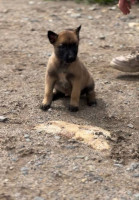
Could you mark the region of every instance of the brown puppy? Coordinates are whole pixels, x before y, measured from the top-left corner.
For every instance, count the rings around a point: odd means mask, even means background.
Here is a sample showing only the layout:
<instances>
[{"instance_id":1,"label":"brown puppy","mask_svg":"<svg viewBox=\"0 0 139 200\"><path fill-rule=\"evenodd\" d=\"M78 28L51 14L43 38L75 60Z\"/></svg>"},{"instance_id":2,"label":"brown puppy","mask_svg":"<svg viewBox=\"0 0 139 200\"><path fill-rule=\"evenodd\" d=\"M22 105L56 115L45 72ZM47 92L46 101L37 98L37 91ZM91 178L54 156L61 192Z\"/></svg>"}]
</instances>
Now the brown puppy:
<instances>
[{"instance_id":1,"label":"brown puppy","mask_svg":"<svg viewBox=\"0 0 139 200\"><path fill-rule=\"evenodd\" d=\"M54 51L48 61L46 72L45 85L45 92L44 99L42 103L41 108L42 110L46 110L50 108L52 101L62 96L62 95L71 97L70 101L69 110L74 112L78 111L80 95L82 94L86 94L87 99L87 103L89 106L94 105L96 105L96 102L94 88L94 83L93 79L87 70L77 56L78 51L79 39L79 34L81 27L80 25L77 29L68 29L63 31L58 34L55 33L51 31L48 31L48 37L50 42L54 47Z\"/></svg>"}]
</instances>

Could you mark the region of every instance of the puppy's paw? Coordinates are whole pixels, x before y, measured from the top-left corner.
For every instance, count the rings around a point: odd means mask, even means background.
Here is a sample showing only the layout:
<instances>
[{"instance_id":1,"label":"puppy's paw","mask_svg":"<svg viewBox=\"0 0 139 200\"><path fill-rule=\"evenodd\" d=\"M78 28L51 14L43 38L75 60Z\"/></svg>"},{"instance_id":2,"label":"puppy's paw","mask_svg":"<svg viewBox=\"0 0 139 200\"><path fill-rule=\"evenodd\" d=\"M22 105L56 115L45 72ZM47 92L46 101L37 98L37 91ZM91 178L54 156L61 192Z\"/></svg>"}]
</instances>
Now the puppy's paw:
<instances>
[{"instance_id":1,"label":"puppy's paw","mask_svg":"<svg viewBox=\"0 0 139 200\"><path fill-rule=\"evenodd\" d=\"M97 105L97 101L95 100L91 101L88 101L87 104L89 106L96 107Z\"/></svg>"},{"instance_id":2,"label":"puppy's paw","mask_svg":"<svg viewBox=\"0 0 139 200\"><path fill-rule=\"evenodd\" d=\"M49 109L50 107L50 105L45 104L41 104L40 107L41 110L45 111Z\"/></svg>"},{"instance_id":3,"label":"puppy's paw","mask_svg":"<svg viewBox=\"0 0 139 200\"><path fill-rule=\"evenodd\" d=\"M76 106L69 105L69 111L74 112L76 112L80 109Z\"/></svg>"}]
</instances>

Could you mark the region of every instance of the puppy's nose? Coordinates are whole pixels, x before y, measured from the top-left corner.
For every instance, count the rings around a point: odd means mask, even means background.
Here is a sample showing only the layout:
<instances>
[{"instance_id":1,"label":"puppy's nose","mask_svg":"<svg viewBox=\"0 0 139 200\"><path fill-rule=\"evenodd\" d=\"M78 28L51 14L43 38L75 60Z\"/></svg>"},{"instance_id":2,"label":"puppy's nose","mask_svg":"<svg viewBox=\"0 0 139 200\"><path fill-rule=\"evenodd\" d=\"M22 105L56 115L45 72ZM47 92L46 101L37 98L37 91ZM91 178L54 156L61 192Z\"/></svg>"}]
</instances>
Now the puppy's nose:
<instances>
[{"instance_id":1,"label":"puppy's nose","mask_svg":"<svg viewBox=\"0 0 139 200\"><path fill-rule=\"evenodd\" d=\"M68 62L72 62L75 61L75 57L73 56L68 56L68 60L67 58Z\"/></svg>"},{"instance_id":2,"label":"puppy's nose","mask_svg":"<svg viewBox=\"0 0 139 200\"><path fill-rule=\"evenodd\" d=\"M68 58L70 60L71 60L75 57L73 55L69 55Z\"/></svg>"}]
</instances>

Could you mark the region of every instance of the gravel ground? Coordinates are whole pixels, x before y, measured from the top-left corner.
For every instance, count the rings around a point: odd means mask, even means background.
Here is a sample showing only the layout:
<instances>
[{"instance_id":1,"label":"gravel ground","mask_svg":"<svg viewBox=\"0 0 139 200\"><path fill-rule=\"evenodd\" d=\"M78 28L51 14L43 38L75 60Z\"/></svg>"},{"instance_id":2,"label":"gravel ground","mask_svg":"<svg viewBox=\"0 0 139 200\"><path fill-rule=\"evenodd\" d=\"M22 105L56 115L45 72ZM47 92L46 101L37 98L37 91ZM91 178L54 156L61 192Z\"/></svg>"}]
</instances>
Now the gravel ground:
<instances>
[{"instance_id":1,"label":"gravel ground","mask_svg":"<svg viewBox=\"0 0 139 200\"><path fill-rule=\"evenodd\" d=\"M135 5L132 10L131 14L127 16L123 16L116 6L103 7L105 6L76 4L74 2L66 1L60 2L35 0L31 1L25 0L21 1L17 0L5 0L0 2L0 89L1 93L0 106L0 200L73 200L77 199L82 200L139 200L139 86L139 74L130 74L114 70L109 67L109 63L113 57L130 53L139 43L138 37L139 33L139 6ZM94 108L87 107L83 99L81 99L79 112L71 114L68 110L69 99L64 99L56 101L52 104L52 108L47 112L43 112L39 108L43 98L45 70L48 58L51 54L52 48L46 36L48 30L58 32L66 28L77 28L80 24L82 25L79 55L92 75L95 81L98 105ZM86 145L55 134L47 134L47 132L38 132L33 128L38 125L53 120L60 120L80 125L85 125L98 126L111 132L110 151L98 151Z\"/></svg>"}]
</instances>

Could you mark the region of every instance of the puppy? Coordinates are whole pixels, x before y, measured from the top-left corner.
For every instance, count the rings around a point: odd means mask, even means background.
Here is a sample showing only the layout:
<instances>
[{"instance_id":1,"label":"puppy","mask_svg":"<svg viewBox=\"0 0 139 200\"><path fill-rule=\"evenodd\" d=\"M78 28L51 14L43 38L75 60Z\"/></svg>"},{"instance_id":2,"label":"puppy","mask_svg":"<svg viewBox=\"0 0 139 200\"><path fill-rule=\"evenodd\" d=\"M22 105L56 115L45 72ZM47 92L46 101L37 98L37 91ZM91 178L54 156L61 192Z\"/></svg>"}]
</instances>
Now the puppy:
<instances>
[{"instance_id":1,"label":"puppy","mask_svg":"<svg viewBox=\"0 0 139 200\"><path fill-rule=\"evenodd\" d=\"M52 101L61 97L64 95L66 96L70 96L70 100L69 109L70 111L74 112L78 111L79 107L79 102L81 94L86 94L87 99L87 103L89 106L96 105L95 93L94 88L94 81L93 79L83 64L79 59L77 55L78 54L79 38L79 34L81 27L80 25L78 28L74 29L67 29L57 34L51 31L48 31L48 38L50 42L53 46L54 50L51 56L48 61L46 72L45 81L45 92L43 101L41 107L42 110L46 110L50 108Z\"/></svg>"}]
</instances>

